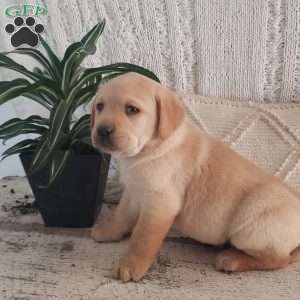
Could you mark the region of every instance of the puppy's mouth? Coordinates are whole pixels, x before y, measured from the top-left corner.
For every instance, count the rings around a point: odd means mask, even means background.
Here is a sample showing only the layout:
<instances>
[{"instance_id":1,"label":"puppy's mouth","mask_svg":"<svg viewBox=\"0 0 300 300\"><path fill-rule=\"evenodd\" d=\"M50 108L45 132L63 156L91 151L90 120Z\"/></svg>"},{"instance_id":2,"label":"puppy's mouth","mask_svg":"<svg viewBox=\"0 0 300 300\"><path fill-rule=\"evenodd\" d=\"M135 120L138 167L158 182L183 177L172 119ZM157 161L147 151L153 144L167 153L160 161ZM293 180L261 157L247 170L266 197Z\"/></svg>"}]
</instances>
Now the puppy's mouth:
<instances>
[{"instance_id":1,"label":"puppy's mouth","mask_svg":"<svg viewBox=\"0 0 300 300\"><path fill-rule=\"evenodd\" d=\"M92 138L93 146L97 148L104 152L113 155L120 156L128 156L128 157L136 155L138 151L138 141L134 139L134 141L129 142L129 138L119 138L116 142L116 138L112 137L108 139L104 139L97 136L93 136Z\"/></svg>"},{"instance_id":2,"label":"puppy's mouth","mask_svg":"<svg viewBox=\"0 0 300 300\"><path fill-rule=\"evenodd\" d=\"M98 138L94 139L95 143L94 143L96 147L103 151L104 152L109 153L117 151L119 151L118 147L117 147L111 139L105 139Z\"/></svg>"}]
</instances>

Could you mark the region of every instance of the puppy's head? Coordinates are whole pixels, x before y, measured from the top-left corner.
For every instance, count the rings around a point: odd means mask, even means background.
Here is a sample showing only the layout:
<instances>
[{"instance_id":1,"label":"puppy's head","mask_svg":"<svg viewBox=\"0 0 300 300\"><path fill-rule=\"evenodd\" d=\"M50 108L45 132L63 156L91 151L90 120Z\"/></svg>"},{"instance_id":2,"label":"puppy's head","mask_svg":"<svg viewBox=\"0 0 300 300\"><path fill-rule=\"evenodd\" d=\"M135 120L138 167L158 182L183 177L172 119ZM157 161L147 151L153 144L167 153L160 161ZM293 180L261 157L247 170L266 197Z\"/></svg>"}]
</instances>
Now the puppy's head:
<instances>
[{"instance_id":1,"label":"puppy's head","mask_svg":"<svg viewBox=\"0 0 300 300\"><path fill-rule=\"evenodd\" d=\"M127 73L109 81L99 88L92 106L91 123L91 136L93 145L103 151L114 155L131 157L136 155L147 145L155 139L163 140L167 139L183 120L184 114L184 109L182 104L175 93L152 80L136 73Z\"/></svg>"}]
</instances>

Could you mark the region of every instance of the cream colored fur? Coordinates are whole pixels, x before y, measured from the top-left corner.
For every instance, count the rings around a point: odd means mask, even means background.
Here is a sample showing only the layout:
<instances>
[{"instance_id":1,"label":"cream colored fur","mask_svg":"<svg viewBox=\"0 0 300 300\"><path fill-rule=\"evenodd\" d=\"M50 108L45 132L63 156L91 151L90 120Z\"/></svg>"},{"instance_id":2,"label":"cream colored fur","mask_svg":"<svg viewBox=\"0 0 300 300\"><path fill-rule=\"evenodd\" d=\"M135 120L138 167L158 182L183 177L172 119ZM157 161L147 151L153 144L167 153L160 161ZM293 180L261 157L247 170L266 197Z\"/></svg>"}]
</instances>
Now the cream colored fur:
<instances>
[{"instance_id":1,"label":"cream colored fur","mask_svg":"<svg viewBox=\"0 0 300 300\"><path fill-rule=\"evenodd\" d=\"M121 168L121 179L126 187L119 204L110 220L106 220L92 229L92 236L97 241L109 241L121 239L125 234L132 232L128 252L115 267L114 275L124 281L141 279L150 266L158 252L164 238L172 226L198 241L215 245L219 245L229 242L232 247L220 253L215 260L217 269L228 271L240 271L256 269L274 269L282 267L295 260L299 256L300 234L300 196L277 178L265 172L232 150L222 142L210 136L187 119L182 103L172 91L151 80L140 75L131 73L115 79L100 88L93 106L92 123L92 139L95 146L118 157ZM105 123L115 126L112 141L113 147L103 146L97 135L97 127ZM128 102L141 106L139 112L128 116L123 112ZM102 111L96 112L95 107L100 101L105 104Z\"/></svg>"}]
</instances>

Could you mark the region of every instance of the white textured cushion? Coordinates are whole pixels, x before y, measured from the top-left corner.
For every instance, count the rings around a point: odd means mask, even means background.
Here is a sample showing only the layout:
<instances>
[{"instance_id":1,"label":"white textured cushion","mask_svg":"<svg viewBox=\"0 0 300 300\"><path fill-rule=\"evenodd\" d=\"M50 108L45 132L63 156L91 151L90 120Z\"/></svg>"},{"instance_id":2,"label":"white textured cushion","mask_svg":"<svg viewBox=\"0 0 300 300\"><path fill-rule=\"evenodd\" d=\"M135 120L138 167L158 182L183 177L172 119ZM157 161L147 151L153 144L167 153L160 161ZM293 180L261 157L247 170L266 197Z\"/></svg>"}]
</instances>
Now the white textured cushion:
<instances>
[{"instance_id":1,"label":"white textured cushion","mask_svg":"<svg viewBox=\"0 0 300 300\"><path fill-rule=\"evenodd\" d=\"M204 128L210 133L222 139L235 150L248 159L256 161L256 163L270 172L282 178L289 184L300 191L300 104L260 104L252 102L239 102L216 98L208 98L197 95L183 95L182 98L187 107L189 114L196 123Z\"/></svg>"}]
</instances>

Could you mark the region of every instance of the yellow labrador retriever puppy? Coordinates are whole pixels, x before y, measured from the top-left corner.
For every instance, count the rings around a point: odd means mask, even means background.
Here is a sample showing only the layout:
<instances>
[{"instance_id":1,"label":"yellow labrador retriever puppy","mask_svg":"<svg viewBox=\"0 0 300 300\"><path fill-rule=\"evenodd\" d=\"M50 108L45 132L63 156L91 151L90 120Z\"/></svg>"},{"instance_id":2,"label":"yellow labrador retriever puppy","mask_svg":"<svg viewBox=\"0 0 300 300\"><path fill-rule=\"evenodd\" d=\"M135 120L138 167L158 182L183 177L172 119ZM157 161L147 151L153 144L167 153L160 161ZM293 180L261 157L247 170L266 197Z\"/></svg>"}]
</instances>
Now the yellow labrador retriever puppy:
<instances>
[{"instance_id":1,"label":"yellow labrador retriever puppy","mask_svg":"<svg viewBox=\"0 0 300 300\"><path fill-rule=\"evenodd\" d=\"M171 226L198 241L218 246L228 241L232 247L219 253L216 258L216 269L226 271L266 270L281 268L300 258L300 196L277 178L265 172L232 150L222 142L210 136L187 119L183 105L174 92L152 80L134 73L128 73L106 83L99 89L92 107L91 126L91 135L94 146L111 154L120 161L121 179L125 186L124 193L111 219L95 226L92 230L92 237L99 242L119 240L126 234L132 231L128 253L116 265L113 275L125 282L131 280L137 281L142 278L153 262Z\"/></svg>"}]
</instances>

